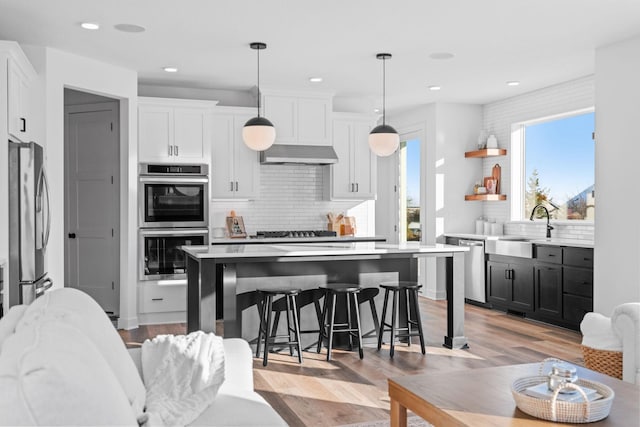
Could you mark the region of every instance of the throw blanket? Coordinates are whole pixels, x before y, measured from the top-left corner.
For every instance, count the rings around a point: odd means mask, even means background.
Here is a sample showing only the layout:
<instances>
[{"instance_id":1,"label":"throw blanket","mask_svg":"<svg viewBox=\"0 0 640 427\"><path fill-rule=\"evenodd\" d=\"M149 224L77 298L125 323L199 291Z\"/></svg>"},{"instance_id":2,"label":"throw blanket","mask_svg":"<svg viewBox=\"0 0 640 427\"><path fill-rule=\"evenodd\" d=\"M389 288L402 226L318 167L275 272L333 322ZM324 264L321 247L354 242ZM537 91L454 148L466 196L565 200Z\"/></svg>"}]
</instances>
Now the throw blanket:
<instances>
[{"instance_id":1,"label":"throw blanket","mask_svg":"<svg viewBox=\"0 0 640 427\"><path fill-rule=\"evenodd\" d=\"M224 379L224 349L221 337L199 331L184 335L161 335L151 340L147 340L143 343L141 356L143 376L146 389L146 416L141 421L148 426L183 426L192 422L212 403Z\"/></svg>"},{"instance_id":2,"label":"throw blanket","mask_svg":"<svg viewBox=\"0 0 640 427\"><path fill-rule=\"evenodd\" d=\"M598 313L590 312L585 314L580 326L581 331L583 334L582 344L588 347L596 349L612 351L622 351L622 343L620 339L614 332L610 318Z\"/></svg>"}]
</instances>

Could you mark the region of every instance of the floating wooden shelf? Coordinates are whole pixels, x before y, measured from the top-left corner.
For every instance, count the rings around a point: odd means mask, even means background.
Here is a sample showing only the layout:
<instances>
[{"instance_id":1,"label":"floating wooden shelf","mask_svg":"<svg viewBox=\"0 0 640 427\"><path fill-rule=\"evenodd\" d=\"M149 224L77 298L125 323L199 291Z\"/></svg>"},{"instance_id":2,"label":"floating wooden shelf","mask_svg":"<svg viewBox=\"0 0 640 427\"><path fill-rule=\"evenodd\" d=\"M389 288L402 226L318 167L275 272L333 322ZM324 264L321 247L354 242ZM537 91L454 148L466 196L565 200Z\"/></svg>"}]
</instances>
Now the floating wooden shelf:
<instances>
[{"instance_id":1,"label":"floating wooden shelf","mask_svg":"<svg viewBox=\"0 0 640 427\"><path fill-rule=\"evenodd\" d=\"M496 156L502 156L506 155L507 151L506 149L494 148L489 148L475 151L465 152L465 158L480 158Z\"/></svg>"},{"instance_id":2,"label":"floating wooden shelf","mask_svg":"<svg viewBox=\"0 0 640 427\"><path fill-rule=\"evenodd\" d=\"M507 196L504 194L480 194L476 195L465 195L465 200L468 201L502 201L507 199Z\"/></svg>"}]
</instances>

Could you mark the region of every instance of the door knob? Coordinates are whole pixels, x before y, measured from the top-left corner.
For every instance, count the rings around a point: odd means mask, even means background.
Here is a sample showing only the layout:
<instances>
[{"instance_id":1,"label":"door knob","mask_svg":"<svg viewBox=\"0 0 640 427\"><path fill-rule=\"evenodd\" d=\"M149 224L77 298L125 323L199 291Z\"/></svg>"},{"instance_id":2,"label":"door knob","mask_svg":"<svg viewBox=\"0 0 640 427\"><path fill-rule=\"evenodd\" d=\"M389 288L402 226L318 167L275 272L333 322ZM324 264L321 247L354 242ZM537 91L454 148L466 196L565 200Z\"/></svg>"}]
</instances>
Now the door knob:
<instances>
[{"instance_id":1,"label":"door knob","mask_svg":"<svg viewBox=\"0 0 640 427\"><path fill-rule=\"evenodd\" d=\"M74 239L76 238L76 233L69 233L68 236L69 238Z\"/></svg>"}]
</instances>

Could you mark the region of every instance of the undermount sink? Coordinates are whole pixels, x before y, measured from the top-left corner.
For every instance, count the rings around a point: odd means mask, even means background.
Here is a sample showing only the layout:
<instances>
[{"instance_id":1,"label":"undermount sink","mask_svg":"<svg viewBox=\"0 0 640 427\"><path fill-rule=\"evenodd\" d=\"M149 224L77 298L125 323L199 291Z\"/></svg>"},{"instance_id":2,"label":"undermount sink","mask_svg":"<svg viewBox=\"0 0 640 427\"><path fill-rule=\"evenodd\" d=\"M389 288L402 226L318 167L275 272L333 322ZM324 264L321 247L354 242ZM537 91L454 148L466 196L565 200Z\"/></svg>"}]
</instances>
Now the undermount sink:
<instances>
[{"instance_id":1,"label":"undermount sink","mask_svg":"<svg viewBox=\"0 0 640 427\"><path fill-rule=\"evenodd\" d=\"M503 236L495 240L488 240L486 243L485 250L487 254L492 254L525 258L533 258L533 244L531 239L522 237Z\"/></svg>"}]
</instances>

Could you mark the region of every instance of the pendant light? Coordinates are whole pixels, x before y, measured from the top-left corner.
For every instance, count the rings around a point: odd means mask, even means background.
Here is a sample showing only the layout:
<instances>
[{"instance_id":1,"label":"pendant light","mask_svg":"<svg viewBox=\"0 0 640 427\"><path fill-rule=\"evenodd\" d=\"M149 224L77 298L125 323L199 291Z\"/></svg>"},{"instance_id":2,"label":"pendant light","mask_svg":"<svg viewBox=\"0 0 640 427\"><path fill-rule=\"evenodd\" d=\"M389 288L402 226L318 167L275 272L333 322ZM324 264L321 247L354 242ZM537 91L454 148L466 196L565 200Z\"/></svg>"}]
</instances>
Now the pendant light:
<instances>
[{"instance_id":1,"label":"pendant light","mask_svg":"<svg viewBox=\"0 0 640 427\"><path fill-rule=\"evenodd\" d=\"M386 124L385 91L385 61L393 56L388 53L378 53L375 58L383 60L383 123L377 126L370 132L368 141L370 149L377 155L383 157L389 156L395 152L399 145L399 135L394 128Z\"/></svg>"},{"instance_id":2,"label":"pendant light","mask_svg":"<svg viewBox=\"0 0 640 427\"><path fill-rule=\"evenodd\" d=\"M251 149L257 151L262 151L268 149L274 142L276 133L273 125L268 119L260 116L260 73L259 52L267 47L265 43L258 42L254 42L250 44L251 49L257 50L257 67L258 71L257 78L257 86L258 90L257 99L257 117L252 118L245 123L242 133L244 143Z\"/></svg>"}]
</instances>

